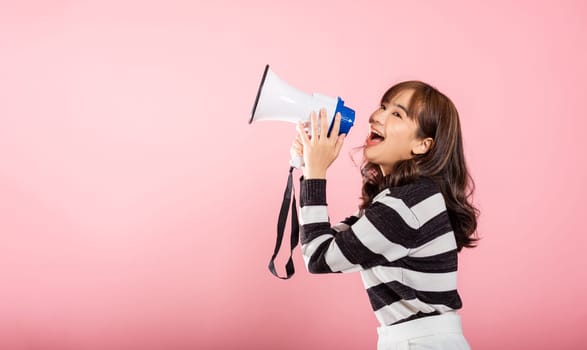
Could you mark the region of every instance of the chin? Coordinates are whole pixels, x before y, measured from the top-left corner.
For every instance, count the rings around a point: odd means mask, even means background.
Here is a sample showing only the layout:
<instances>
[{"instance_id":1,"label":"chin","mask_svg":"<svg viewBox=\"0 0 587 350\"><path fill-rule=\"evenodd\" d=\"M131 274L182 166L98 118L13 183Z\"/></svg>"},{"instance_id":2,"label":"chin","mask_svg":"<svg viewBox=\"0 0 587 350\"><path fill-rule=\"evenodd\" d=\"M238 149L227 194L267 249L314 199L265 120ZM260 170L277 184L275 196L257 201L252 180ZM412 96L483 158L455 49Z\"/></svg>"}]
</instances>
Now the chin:
<instances>
[{"instance_id":1,"label":"chin","mask_svg":"<svg viewBox=\"0 0 587 350\"><path fill-rule=\"evenodd\" d=\"M373 155L370 149L366 147L366 148L363 149L363 156L365 159L366 160L372 163L376 163L374 159Z\"/></svg>"}]
</instances>

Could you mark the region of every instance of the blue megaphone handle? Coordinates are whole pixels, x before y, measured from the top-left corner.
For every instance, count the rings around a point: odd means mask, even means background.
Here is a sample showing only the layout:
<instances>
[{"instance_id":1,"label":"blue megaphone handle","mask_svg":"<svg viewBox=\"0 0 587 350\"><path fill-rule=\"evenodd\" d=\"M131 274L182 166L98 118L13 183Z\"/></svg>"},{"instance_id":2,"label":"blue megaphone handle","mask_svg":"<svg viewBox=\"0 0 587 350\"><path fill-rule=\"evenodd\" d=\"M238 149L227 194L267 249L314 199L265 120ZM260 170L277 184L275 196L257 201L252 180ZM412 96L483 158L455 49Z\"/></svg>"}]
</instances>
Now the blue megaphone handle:
<instances>
[{"instance_id":1,"label":"blue megaphone handle","mask_svg":"<svg viewBox=\"0 0 587 350\"><path fill-rule=\"evenodd\" d=\"M338 97L338 102L334 113L335 117L337 112L341 114L341 121L340 125L339 134L349 134L350 130L354 124L355 116L355 111L348 107L344 106L344 102L342 98ZM330 133L334 124L334 119L330 126L328 134Z\"/></svg>"}]
</instances>

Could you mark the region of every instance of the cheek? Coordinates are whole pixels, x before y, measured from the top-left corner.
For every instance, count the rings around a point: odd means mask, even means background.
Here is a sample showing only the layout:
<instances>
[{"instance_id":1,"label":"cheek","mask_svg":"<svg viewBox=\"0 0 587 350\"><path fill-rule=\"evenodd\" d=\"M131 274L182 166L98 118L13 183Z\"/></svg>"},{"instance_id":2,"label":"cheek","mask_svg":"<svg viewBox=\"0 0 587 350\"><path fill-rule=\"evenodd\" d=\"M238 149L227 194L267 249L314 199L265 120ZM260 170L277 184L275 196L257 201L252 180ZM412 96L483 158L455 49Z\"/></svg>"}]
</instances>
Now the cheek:
<instances>
[{"instance_id":1,"label":"cheek","mask_svg":"<svg viewBox=\"0 0 587 350\"><path fill-rule=\"evenodd\" d=\"M408 128L404 125L399 123L396 123L391 125L387 128L386 137L387 138L396 143L402 143L406 142L409 138L409 132Z\"/></svg>"},{"instance_id":2,"label":"cheek","mask_svg":"<svg viewBox=\"0 0 587 350\"><path fill-rule=\"evenodd\" d=\"M411 148L413 137L413 131L406 127L401 126L394 129L390 136L390 145L400 154L404 156L407 154L411 154Z\"/></svg>"}]
</instances>

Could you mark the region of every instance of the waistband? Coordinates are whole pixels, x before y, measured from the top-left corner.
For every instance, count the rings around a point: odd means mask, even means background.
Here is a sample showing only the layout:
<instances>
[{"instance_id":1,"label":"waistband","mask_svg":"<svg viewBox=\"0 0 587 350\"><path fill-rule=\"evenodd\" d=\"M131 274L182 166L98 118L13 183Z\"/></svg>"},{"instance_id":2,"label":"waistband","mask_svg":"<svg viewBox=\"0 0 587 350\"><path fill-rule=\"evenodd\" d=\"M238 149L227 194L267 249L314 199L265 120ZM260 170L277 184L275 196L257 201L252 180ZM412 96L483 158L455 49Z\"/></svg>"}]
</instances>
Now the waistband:
<instances>
[{"instance_id":1,"label":"waistband","mask_svg":"<svg viewBox=\"0 0 587 350\"><path fill-rule=\"evenodd\" d=\"M389 341L402 341L414 338L438 334L453 333L463 334L462 333L461 317L455 312L448 312L443 314L434 316L430 316L409 321L395 325L387 326L382 326L377 329L379 338L384 338Z\"/></svg>"}]
</instances>

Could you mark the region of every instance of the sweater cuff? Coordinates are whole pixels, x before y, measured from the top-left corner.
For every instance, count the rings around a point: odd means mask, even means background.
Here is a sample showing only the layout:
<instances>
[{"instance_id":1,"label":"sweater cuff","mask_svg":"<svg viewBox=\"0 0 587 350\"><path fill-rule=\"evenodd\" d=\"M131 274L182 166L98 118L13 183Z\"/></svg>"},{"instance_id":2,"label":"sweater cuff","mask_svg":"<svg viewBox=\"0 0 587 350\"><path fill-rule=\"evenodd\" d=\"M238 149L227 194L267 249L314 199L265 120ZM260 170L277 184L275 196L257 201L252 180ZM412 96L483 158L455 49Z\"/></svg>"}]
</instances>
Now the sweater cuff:
<instances>
[{"instance_id":1,"label":"sweater cuff","mask_svg":"<svg viewBox=\"0 0 587 350\"><path fill-rule=\"evenodd\" d=\"M311 205L327 205L326 198L326 179L303 179L302 177L300 187L300 207Z\"/></svg>"}]
</instances>

